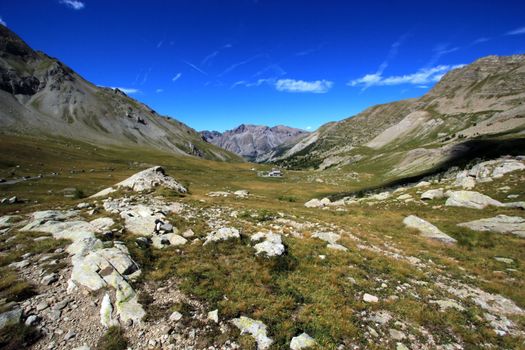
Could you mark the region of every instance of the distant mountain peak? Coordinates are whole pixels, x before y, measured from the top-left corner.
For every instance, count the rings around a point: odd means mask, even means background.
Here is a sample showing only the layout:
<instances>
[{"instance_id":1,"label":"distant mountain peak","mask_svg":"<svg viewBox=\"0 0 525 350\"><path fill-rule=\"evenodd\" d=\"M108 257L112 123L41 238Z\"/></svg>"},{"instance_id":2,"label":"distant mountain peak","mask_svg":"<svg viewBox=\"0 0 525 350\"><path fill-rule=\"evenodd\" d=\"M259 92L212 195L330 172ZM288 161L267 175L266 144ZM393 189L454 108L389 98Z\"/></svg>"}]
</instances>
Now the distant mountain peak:
<instances>
[{"instance_id":1,"label":"distant mountain peak","mask_svg":"<svg viewBox=\"0 0 525 350\"><path fill-rule=\"evenodd\" d=\"M303 130L282 125L279 125L271 127L263 125L242 124L231 130L228 130L223 133L215 131L202 131L201 134L204 140L241 156L251 161L261 162L266 161L277 147L283 144L294 140L309 133Z\"/></svg>"}]
</instances>

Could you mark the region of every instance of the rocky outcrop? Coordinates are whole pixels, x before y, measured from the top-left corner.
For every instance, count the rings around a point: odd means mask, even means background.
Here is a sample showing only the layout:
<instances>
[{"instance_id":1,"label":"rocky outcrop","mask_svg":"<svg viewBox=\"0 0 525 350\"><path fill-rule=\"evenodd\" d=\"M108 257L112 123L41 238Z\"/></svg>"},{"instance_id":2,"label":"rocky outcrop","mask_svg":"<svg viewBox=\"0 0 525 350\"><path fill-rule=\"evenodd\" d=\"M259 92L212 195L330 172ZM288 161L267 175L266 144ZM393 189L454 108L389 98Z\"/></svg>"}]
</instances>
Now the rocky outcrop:
<instances>
[{"instance_id":1,"label":"rocky outcrop","mask_svg":"<svg viewBox=\"0 0 525 350\"><path fill-rule=\"evenodd\" d=\"M285 252L285 248L282 242L281 236L279 234L259 232L250 237L252 241L258 241L262 239L264 241L253 246L256 251L256 255L262 254L268 257L279 256Z\"/></svg>"},{"instance_id":2,"label":"rocky outcrop","mask_svg":"<svg viewBox=\"0 0 525 350\"><path fill-rule=\"evenodd\" d=\"M525 219L521 217L503 215L499 215L495 217L482 219L458 224L458 226L465 227L477 231L486 231L502 233L506 234L507 233L513 234L525 238Z\"/></svg>"},{"instance_id":3,"label":"rocky outcrop","mask_svg":"<svg viewBox=\"0 0 525 350\"><path fill-rule=\"evenodd\" d=\"M205 241L203 245L206 245L210 243L215 242L223 241L231 239L239 239L240 235L239 231L235 228L227 227L222 227L217 230L212 232L208 234Z\"/></svg>"},{"instance_id":4,"label":"rocky outcrop","mask_svg":"<svg viewBox=\"0 0 525 350\"><path fill-rule=\"evenodd\" d=\"M148 191L158 187L162 187L178 191L180 193L186 193L187 189L174 179L166 174L164 169L159 166L155 166L142 171L117 184L112 187L103 190L91 196L92 198L105 196L122 188L126 188L136 192Z\"/></svg>"},{"instance_id":5,"label":"rocky outcrop","mask_svg":"<svg viewBox=\"0 0 525 350\"><path fill-rule=\"evenodd\" d=\"M456 243L456 240L444 233L432 224L414 215L410 215L403 220L403 222L407 227L418 230L422 236L431 239L440 241L446 243Z\"/></svg>"},{"instance_id":6,"label":"rocky outcrop","mask_svg":"<svg viewBox=\"0 0 525 350\"><path fill-rule=\"evenodd\" d=\"M515 202L503 203L499 201L495 200L490 197L475 191L447 191L445 194L448 198L445 204L447 206L452 206L469 208L476 209L483 209L489 206L513 208L525 209L525 202Z\"/></svg>"},{"instance_id":7,"label":"rocky outcrop","mask_svg":"<svg viewBox=\"0 0 525 350\"><path fill-rule=\"evenodd\" d=\"M500 178L509 173L519 170L525 170L525 164L520 160L510 157L503 157L498 159L482 162L475 165L470 169L459 172L456 177L455 185L467 189L473 189L477 183L481 183L493 181L493 179Z\"/></svg>"},{"instance_id":8,"label":"rocky outcrop","mask_svg":"<svg viewBox=\"0 0 525 350\"><path fill-rule=\"evenodd\" d=\"M110 247L95 237L95 233L100 233L107 229L113 224L113 220L109 218L101 218L88 222L80 220L65 221L73 217L75 212L44 211L32 213L28 224L21 230L51 233L55 239L69 239L73 242L68 246L67 251L71 256L73 267L68 288L68 292L74 292L80 285L92 291L96 291L110 287L116 291L116 298L115 302L117 315L122 322L140 322L146 313L138 301L138 295L129 283L140 275L141 271L136 262L132 259L126 246L122 242L114 241ZM104 316L108 313L110 301L106 300L104 306Z\"/></svg>"}]
</instances>

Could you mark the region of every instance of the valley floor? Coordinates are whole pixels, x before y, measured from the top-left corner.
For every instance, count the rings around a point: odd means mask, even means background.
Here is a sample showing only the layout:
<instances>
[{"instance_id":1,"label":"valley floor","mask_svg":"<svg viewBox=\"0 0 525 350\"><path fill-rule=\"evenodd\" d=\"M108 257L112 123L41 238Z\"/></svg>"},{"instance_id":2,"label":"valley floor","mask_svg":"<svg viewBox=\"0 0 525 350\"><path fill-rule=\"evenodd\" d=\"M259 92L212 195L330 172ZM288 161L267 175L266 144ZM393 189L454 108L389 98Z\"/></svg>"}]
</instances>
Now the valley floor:
<instances>
[{"instance_id":1,"label":"valley floor","mask_svg":"<svg viewBox=\"0 0 525 350\"><path fill-rule=\"evenodd\" d=\"M305 345L321 349L517 349L525 347L525 240L519 235L474 231L457 224L502 215L524 218L523 209L493 206L480 209L447 206L445 197L422 201L421 194L430 189L453 187L451 182L430 182L423 187L411 186L386 198L357 201L344 205L306 208L304 202L342 192L353 192L376 184L372 174L337 171L288 171L283 178L257 178L257 171L268 170L268 166L243 163L220 163L184 157L178 158L148 151L109 150L65 141L46 144L32 139L6 138L0 144L0 177L7 180L28 176L26 181L0 185L0 198L17 196L17 203L0 205L0 313L20 307L23 326L1 330L0 344L7 349L21 348L24 342L34 349L71 349L85 345L92 349L121 349L126 341L131 349L289 349L300 349ZM54 240L56 231L35 219L34 213L54 209L62 227L94 227L94 222L108 224L90 232L103 243L104 249L116 249L121 241L140 270L140 276L126 277L134 271L120 272L146 313L140 323L133 320L137 310L125 321L123 308L101 315L105 294L116 306L122 284L94 292L80 285L73 289L69 282L75 263L68 239ZM145 194L119 190L109 199L84 198L153 165L162 165L168 174L190 189L187 195L160 189ZM183 239L166 246L137 245L138 234L126 214L145 212L153 218L162 213L162 219L171 223ZM525 171L519 170L475 186L474 190L506 203L525 201ZM457 241L449 244L429 239L402 224L410 214L426 220ZM239 231L229 239L212 241L210 233ZM269 258L260 249L277 253ZM22 228L33 223L31 231ZM120 327L114 319L118 312Z\"/></svg>"}]
</instances>

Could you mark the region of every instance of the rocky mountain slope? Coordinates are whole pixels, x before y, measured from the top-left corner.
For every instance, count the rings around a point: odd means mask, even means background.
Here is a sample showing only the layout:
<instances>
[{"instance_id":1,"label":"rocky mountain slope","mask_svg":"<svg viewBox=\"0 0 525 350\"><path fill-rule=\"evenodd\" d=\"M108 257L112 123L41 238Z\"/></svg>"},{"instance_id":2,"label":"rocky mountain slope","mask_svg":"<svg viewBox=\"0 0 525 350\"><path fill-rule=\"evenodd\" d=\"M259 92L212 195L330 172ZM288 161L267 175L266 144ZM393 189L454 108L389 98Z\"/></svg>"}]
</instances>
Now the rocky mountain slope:
<instances>
[{"instance_id":1,"label":"rocky mountain slope","mask_svg":"<svg viewBox=\"0 0 525 350\"><path fill-rule=\"evenodd\" d=\"M95 144L128 147L145 147L163 150L174 154L189 155L220 160L239 160L237 156L205 142L197 132L177 120L160 115L147 106L129 97L120 90L100 87L87 81L61 62L41 52L34 51L14 33L0 24L0 132L4 133L54 138L58 137L77 140Z\"/></svg>"},{"instance_id":2,"label":"rocky mountain slope","mask_svg":"<svg viewBox=\"0 0 525 350\"><path fill-rule=\"evenodd\" d=\"M489 56L478 60L471 64L454 70L446 74L436 86L421 98L405 100L371 107L355 116L338 122L326 124L314 132L292 143L283 145L272 155L271 160L293 168L313 167L320 169L370 163L382 164L385 172L389 172L393 175L405 175L424 170L443 162L465 147L466 142L472 140L522 138L525 130L525 54L505 57Z\"/></svg>"},{"instance_id":3,"label":"rocky mountain slope","mask_svg":"<svg viewBox=\"0 0 525 350\"><path fill-rule=\"evenodd\" d=\"M206 141L239 155L250 161L263 162L267 160L272 154L275 148L285 143L295 141L297 138L309 134L306 131L281 125L272 127L257 125L248 125L242 124L236 128L222 133L215 131L202 131L201 134Z\"/></svg>"}]
</instances>

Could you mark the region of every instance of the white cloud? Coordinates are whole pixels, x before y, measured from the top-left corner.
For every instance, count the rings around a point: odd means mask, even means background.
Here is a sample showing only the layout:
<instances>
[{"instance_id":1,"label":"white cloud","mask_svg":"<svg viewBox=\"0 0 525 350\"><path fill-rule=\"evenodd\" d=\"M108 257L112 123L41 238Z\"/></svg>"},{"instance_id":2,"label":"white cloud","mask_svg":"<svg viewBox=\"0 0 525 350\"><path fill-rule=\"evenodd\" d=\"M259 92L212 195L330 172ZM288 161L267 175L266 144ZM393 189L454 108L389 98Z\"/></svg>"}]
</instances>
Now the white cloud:
<instances>
[{"instance_id":1,"label":"white cloud","mask_svg":"<svg viewBox=\"0 0 525 350\"><path fill-rule=\"evenodd\" d=\"M158 42L156 46L158 50L160 48L161 48L164 42L164 40L162 40Z\"/></svg>"},{"instance_id":2,"label":"white cloud","mask_svg":"<svg viewBox=\"0 0 525 350\"><path fill-rule=\"evenodd\" d=\"M520 35L525 34L525 27L520 27L506 33L506 35Z\"/></svg>"},{"instance_id":3,"label":"white cloud","mask_svg":"<svg viewBox=\"0 0 525 350\"><path fill-rule=\"evenodd\" d=\"M474 45L490 41L491 39L487 37L482 37L478 38L471 43L471 45Z\"/></svg>"},{"instance_id":4,"label":"white cloud","mask_svg":"<svg viewBox=\"0 0 525 350\"><path fill-rule=\"evenodd\" d=\"M155 92L157 93L161 93L165 91L163 89L159 88L158 90L157 88Z\"/></svg>"},{"instance_id":5,"label":"white cloud","mask_svg":"<svg viewBox=\"0 0 525 350\"><path fill-rule=\"evenodd\" d=\"M423 68L414 73L405 75L384 77L379 74L368 74L360 78L348 82L347 85L352 86L361 86L365 87L376 86L389 86L407 84L411 84L421 86L425 86L425 84L433 83L438 81L450 70L462 67L464 65L439 65L428 68Z\"/></svg>"},{"instance_id":6,"label":"white cloud","mask_svg":"<svg viewBox=\"0 0 525 350\"><path fill-rule=\"evenodd\" d=\"M78 0L60 0L59 2L75 10L80 10L84 8L85 6L86 5L82 2Z\"/></svg>"},{"instance_id":7,"label":"white cloud","mask_svg":"<svg viewBox=\"0 0 525 350\"><path fill-rule=\"evenodd\" d=\"M172 78L172 82L176 82L177 80L181 78L182 74L183 73L178 72L180 73L178 73Z\"/></svg>"},{"instance_id":8,"label":"white cloud","mask_svg":"<svg viewBox=\"0 0 525 350\"><path fill-rule=\"evenodd\" d=\"M7 23L0 17L0 24L7 27Z\"/></svg>"},{"instance_id":9,"label":"white cloud","mask_svg":"<svg viewBox=\"0 0 525 350\"><path fill-rule=\"evenodd\" d=\"M312 126L308 126L304 129L308 130L312 130Z\"/></svg>"},{"instance_id":10,"label":"white cloud","mask_svg":"<svg viewBox=\"0 0 525 350\"><path fill-rule=\"evenodd\" d=\"M207 73L195 65L190 62L186 61L181 61L186 64L195 70L204 75L208 75L208 73Z\"/></svg>"},{"instance_id":11,"label":"white cloud","mask_svg":"<svg viewBox=\"0 0 525 350\"><path fill-rule=\"evenodd\" d=\"M231 88L234 88L238 86L253 87L262 86L260 85L267 84L271 85L275 84L276 79L272 78L267 78L269 79L258 79L257 81L253 82L249 82L245 80L241 80L236 82L232 84Z\"/></svg>"},{"instance_id":12,"label":"white cloud","mask_svg":"<svg viewBox=\"0 0 525 350\"><path fill-rule=\"evenodd\" d=\"M221 73L217 76L220 77L221 77L229 73L234 70L240 66L247 64L263 56L262 54L258 54L256 55L251 57L243 61L238 62L233 64L227 68Z\"/></svg>"},{"instance_id":13,"label":"white cloud","mask_svg":"<svg viewBox=\"0 0 525 350\"><path fill-rule=\"evenodd\" d=\"M308 81L289 79L279 79L275 84L275 88L279 91L287 92L300 93L304 92L315 93L324 93L328 92L333 85L333 81L322 80L312 81Z\"/></svg>"}]
</instances>

